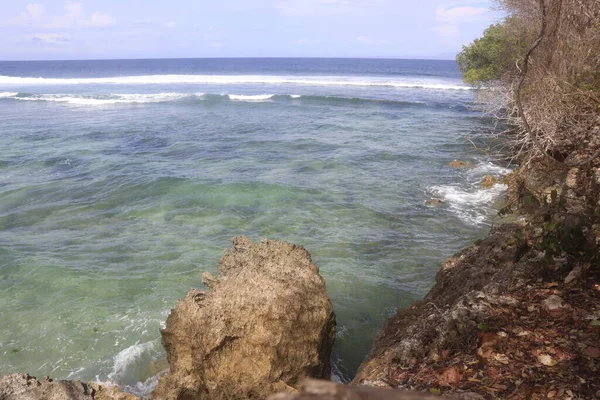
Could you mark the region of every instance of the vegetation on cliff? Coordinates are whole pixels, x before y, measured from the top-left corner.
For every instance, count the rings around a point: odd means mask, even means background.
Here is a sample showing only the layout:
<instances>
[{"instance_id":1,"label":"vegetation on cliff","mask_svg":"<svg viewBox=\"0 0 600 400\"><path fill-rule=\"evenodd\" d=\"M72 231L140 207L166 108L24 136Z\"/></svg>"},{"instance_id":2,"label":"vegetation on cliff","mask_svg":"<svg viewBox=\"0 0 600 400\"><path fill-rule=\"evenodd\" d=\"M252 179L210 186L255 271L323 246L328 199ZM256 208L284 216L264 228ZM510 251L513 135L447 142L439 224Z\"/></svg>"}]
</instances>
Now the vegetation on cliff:
<instances>
[{"instance_id":1,"label":"vegetation on cliff","mask_svg":"<svg viewBox=\"0 0 600 400\"><path fill-rule=\"evenodd\" d=\"M514 129L515 147L522 161L530 161L543 157L570 165L587 163L597 155L599 132L593 128L598 126L600 107L600 3L596 0L496 0L497 5L507 13L508 17L485 31L483 37L464 47L457 60L466 82L486 87L480 97L488 106L488 110L497 117L506 120Z\"/></svg>"}]
</instances>

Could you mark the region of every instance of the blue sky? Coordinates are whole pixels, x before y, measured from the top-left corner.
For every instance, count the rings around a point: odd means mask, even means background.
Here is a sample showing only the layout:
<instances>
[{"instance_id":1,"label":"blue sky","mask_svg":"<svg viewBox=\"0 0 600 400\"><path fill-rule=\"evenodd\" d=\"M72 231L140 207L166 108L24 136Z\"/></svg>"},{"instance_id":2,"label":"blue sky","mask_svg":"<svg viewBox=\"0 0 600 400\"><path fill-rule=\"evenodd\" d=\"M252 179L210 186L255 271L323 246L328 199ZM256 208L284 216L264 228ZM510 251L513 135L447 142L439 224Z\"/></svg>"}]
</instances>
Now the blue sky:
<instances>
[{"instance_id":1,"label":"blue sky","mask_svg":"<svg viewBox=\"0 0 600 400\"><path fill-rule=\"evenodd\" d=\"M192 57L336 57L453 58L462 46L480 35L488 25L499 20L501 15L492 9L491 1L397 0L173 0L168 1L130 0L89 0L73 1L37 0L27 1L4 1L0 11L0 60L140 58Z\"/></svg>"}]
</instances>

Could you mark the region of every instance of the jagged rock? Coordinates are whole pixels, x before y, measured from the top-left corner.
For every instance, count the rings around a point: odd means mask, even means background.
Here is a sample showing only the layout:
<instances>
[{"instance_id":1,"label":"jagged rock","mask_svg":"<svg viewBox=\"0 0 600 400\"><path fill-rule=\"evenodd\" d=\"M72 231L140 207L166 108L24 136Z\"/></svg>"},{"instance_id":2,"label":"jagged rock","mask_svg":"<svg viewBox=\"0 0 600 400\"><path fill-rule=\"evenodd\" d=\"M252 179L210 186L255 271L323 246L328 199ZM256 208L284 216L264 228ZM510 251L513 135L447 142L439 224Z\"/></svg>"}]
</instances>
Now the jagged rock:
<instances>
[{"instance_id":1,"label":"jagged rock","mask_svg":"<svg viewBox=\"0 0 600 400\"><path fill-rule=\"evenodd\" d=\"M336 385L334 382L314 380L307 380L302 383L299 393L289 394L277 394L269 397L268 400L431 400L443 398L440 396L436 396L403 390L396 390L384 389L362 386L352 386Z\"/></svg>"},{"instance_id":2,"label":"jagged rock","mask_svg":"<svg viewBox=\"0 0 600 400\"><path fill-rule=\"evenodd\" d=\"M431 206L438 206L444 203L443 200L436 198L431 198L431 199L426 201L425 204Z\"/></svg>"},{"instance_id":3,"label":"jagged rock","mask_svg":"<svg viewBox=\"0 0 600 400\"><path fill-rule=\"evenodd\" d=\"M458 160L454 160L448 164L450 165L448 166L455 168L469 168L473 167L473 164L471 162Z\"/></svg>"},{"instance_id":4,"label":"jagged rock","mask_svg":"<svg viewBox=\"0 0 600 400\"><path fill-rule=\"evenodd\" d=\"M44 377L41 381L27 374L13 374L0 378L0 400L140 400L135 395L120 392L118 388L114 387L107 387L93 383L84 383L80 381L70 381L64 380L54 381L48 377Z\"/></svg>"},{"instance_id":5,"label":"jagged rock","mask_svg":"<svg viewBox=\"0 0 600 400\"><path fill-rule=\"evenodd\" d=\"M498 180L495 176L491 175L486 175L483 179L481 183L482 187L486 189L492 188L498 181Z\"/></svg>"},{"instance_id":6,"label":"jagged rock","mask_svg":"<svg viewBox=\"0 0 600 400\"><path fill-rule=\"evenodd\" d=\"M582 273L582 269L581 266L576 266L567 276L564 280L565 284L570 284L570 283L579 279Z\"/></svg>"},{"instance_id":7,"label":"jagged rock","mask_svg":"<svg viewBox=\"0 0 600 400\"><path fill-rule=\"evenodd\" d=\"M556 295L552 295L542 302L547 311L554 311L559 309L564 308L564 303L562 298Z\"/></svg>"},{"instance_id":8,"label":"jagged rock","mask_svg":"<svg viewBox=\"0 0 600 400\"><path fill-rule=\"evenodd\" d=\"M265 240L257 245L245 237L237 237L233 239L233 248L226 251L218 266L218 277L203 276L210 289L207 293L192 289L170 314L162 334L162 341L170 367L170 373L162 377L152 397L156 399L263 399L275 392L294 392L304 377L328 378L330 374L330 355L335 333L335 316L322 279L308 252L302 247L283 242Z\"/></svg>"}]
</instances>

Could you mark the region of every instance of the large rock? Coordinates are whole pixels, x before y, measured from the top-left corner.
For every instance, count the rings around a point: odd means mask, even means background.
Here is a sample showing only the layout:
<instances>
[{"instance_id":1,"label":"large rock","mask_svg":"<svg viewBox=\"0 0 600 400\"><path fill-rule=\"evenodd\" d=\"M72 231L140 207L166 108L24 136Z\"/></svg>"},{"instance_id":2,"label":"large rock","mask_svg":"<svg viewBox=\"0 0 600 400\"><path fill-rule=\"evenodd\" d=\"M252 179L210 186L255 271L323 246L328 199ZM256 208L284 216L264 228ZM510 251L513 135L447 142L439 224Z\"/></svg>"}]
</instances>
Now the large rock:
<instances>
[{"instance_id":1,"label":"large rock","mask_svg":"<svg viewBox=\"0 0 600 400\"><path fill-rule=\"evenodd\" d=\"M335 316L322 278L306 249L285 242L264 240L257 245L245 237L235 237L233 241L233 248L226 251L218 266L219 277L204 273L203 282L210 289L207 293L192 289L184 300L180 300L167 319L166 327L161 333L171 372L162 377L153 395L154 399L263 399L275 392L294 392L304 377L329 378L331 350L335 335Z\"/></svg>"},{"instance_id":2,"label":"large rock","mask_svg":"<svg viewBox=\"0 0 600 400\"><path fill-rule=\"evenodd\" d=\"M307 380L302 383L299 393L291 394L277 394L272 396L267 400L438 400L443 397L440 396L402 390L383 389L363 386L336 385L335 383L327 381L311 380Z\"/></svg>"},{"instance_id":3,"label":"large rock","mask_svg":"<svg viewBox=\"0 0 600 400\"><path fill-rule=\"evenodd\" d=\"M18 373L0 377L0 400L135 400L139 398L131 394L120 392L117 387L107 387L92 383L84 383L80 381L71 381L63 380L55 381L46 376L40 381L27 374L16 374Z\"/></svg>"}]
</instances>

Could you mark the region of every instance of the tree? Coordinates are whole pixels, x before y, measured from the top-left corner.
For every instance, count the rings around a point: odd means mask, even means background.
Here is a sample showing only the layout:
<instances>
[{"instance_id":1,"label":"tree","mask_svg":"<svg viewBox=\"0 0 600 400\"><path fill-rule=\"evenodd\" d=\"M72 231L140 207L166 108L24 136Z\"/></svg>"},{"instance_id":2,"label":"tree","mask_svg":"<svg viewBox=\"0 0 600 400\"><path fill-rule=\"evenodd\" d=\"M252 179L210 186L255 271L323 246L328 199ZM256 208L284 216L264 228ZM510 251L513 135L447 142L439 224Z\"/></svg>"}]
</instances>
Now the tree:
<instances>
[{"instance_id":1,"label":"tree","mask_svg":"<svg viewBox=\"0 0 600 400\"><path fill-rule=\"evenodd\" d=\"M483 37L476 39L467 46L463 46L462 50L457 56L457 62L461 71L463 72L463 78L465 82L474 85L480 85L492 81L499 80L507 74L515 69L515 64L517 60L522 54L524 49L514 32L511 33L511 20L507 18L504 22L492 25L484 31Z\"/></svg>"}]
</instances>

